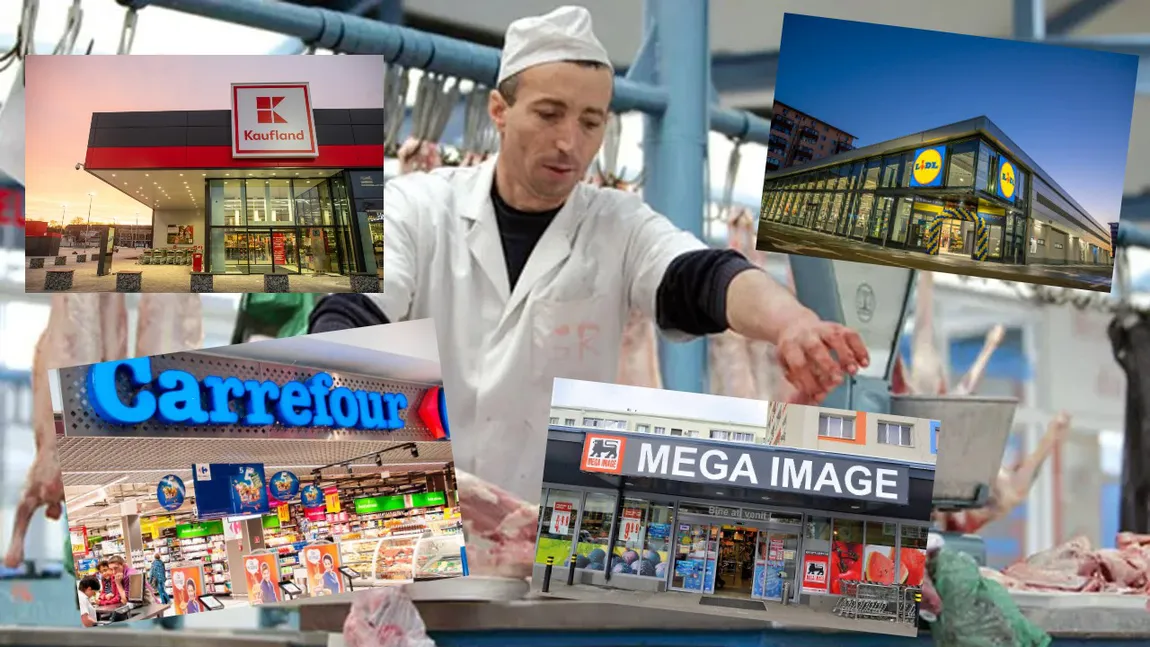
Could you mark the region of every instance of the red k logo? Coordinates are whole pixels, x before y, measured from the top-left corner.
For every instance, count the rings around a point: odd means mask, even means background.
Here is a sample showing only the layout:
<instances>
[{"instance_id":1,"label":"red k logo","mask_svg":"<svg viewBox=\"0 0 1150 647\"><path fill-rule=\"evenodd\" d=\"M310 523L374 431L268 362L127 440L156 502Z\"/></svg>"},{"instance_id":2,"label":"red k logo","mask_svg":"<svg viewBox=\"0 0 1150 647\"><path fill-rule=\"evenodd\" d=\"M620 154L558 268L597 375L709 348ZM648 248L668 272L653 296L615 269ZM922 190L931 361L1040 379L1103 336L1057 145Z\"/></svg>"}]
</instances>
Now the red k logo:
<instances>
[{"instance_id":1,"label":"red k logo","mask_svg":"<svg viewBox=\"0 0 1150 647\"><path fill-rule=\"evenodd\" d=\"M287 123L287 120L275 112L275 108L283 101L284 97L257 97L256 101L257 123Z\"/></svg>"}]
</instances>

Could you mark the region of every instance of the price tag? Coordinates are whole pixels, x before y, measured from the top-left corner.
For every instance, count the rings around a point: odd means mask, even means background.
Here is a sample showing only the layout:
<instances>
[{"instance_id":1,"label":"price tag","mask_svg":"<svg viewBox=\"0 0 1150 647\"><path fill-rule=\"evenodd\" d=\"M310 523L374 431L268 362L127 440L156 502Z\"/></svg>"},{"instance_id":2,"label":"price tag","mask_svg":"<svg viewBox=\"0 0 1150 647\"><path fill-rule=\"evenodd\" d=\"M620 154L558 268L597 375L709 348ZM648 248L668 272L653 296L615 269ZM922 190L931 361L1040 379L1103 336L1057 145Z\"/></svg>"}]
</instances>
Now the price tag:
<instances>
[{"instance_id":1,"label":"price tag","mask_svg":"<svg viewBox=\"0 0 1150 647\"><path fill-rule=\"evenodd\" d=\"M338 493L329 493L325 495L325 504L327 512L332 513L340 513L340 501Z\"/></svg>"},{"instance_id":2,"label":"price tag","mask_svg":"<svg viewBox=\"0 0 1150 647\"><path fill-rule=\"evenodd\" d=\"M290 521L290 510L288 504L284 504L277 507L278 518L281 523L286 523Z\"/></svg>"},{"instance_id":3,"label":"price tag","mask_svg":"<svg viewBox=\"0 0 1150 647\"><path fill-rule=\"evenodd\" d=\"M620 525L619 540L623 542L629 542L638 540L640 535L641 527L642 510L638 509L626 508L623 512Z\"/></svg>"},{"instance_id":4,"label":"price tag","mask_svg":"<svg viewBox=\"0 0 1150 647\"><path fill-rule=\"evenodd\" d=\"M572 519L573 503L561 501L555 503L551 518L549 530L551 534L560 535L565 535L569 533Z\"/></svg>"}]
</instances>

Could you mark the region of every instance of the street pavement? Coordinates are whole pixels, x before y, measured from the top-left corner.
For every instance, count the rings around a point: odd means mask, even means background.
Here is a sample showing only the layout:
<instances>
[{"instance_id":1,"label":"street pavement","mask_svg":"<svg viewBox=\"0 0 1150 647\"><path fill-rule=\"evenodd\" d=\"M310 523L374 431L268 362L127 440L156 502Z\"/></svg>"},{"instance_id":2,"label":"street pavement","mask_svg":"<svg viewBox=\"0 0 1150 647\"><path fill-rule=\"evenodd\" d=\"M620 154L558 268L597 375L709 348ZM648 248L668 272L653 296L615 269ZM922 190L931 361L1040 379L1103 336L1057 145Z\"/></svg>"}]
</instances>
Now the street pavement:
<instances>
[{"instance_id":1,"label":"street pavement","mask_svg":"<svg viewBox=\"0 0 1150 647\"><path fill-rule=\"evenodd\" d=\"M1112 266L1050 265L1010 265L993 262L981 262L968 258L943 254L934 256L919 252L881 247L860 241L776 223L760 223L756 248L764 251L901 267L919 270L940 272L1077 289L1111 292L1113 270Z\"/></svg>"}]
</instances>

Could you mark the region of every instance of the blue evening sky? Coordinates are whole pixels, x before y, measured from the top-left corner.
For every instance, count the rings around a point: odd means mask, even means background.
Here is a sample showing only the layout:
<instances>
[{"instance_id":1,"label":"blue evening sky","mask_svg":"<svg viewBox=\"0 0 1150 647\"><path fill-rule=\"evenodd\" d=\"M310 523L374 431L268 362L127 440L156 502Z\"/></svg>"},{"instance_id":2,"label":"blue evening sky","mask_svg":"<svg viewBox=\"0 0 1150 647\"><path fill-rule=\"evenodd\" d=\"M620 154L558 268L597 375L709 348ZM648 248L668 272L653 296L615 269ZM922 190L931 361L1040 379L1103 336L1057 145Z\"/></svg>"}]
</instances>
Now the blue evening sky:
<instances>
[{"instance_id":1,"label":"blue evening sky","mask_svg":"<svg viewBox=\"0 0 1150 647\"><path fill-rule=\"evenodd\" d=\"M775 96L778 100L858 137L857 146L869 145L983 115L990 118L1103 226L1119 216L1132 115L1138 62L1134 56L1073 48L789 14L784 19Z\"/></svg>"}]
</instances>

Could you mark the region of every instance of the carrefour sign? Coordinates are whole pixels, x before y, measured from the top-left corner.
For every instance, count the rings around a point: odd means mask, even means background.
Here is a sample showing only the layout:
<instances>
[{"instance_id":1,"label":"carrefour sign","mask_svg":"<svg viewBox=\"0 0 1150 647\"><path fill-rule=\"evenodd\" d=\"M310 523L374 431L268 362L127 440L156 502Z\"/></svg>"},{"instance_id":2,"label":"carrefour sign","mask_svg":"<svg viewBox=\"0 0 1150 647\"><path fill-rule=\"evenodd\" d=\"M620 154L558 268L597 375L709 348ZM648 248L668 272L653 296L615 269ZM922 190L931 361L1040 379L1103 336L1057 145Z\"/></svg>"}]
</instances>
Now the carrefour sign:
<instances>
[{"instance_id":1,"label":"carrefour sign","mask_svg":"<svg viewBox=\"0 0 1150 647\"><path fill-rule=\"evenodd\" d=\"M333 386L333 377L327 373L318 373L305 382L290 381L281 385L273 381L242 380L237 377L208 376L201 380L183 370L166 370L154 376L149 356L101 363L89 367L86 382L89 402L94 413L103 420L116 425L136 425L155 420L174 425L225 425L307 427L323 427L366 430L398 430L406 425L399 412L408 407L407 396L401 393L378 393ZM130 389L127 397L121 397L116 382L126 378Z\"/></svg>"},{"instance_id":2,"label":"carrefour sign","mask_svg":"<svg viewBox=\"0 0 1150 647\"><path fill-rule=\"evenodd\" d=\"M940 187L943 182L943 171L946 155L946 146L938 146L934 147L916 149L911 170L910 187Z\"/></svg>"}]
</instances>

